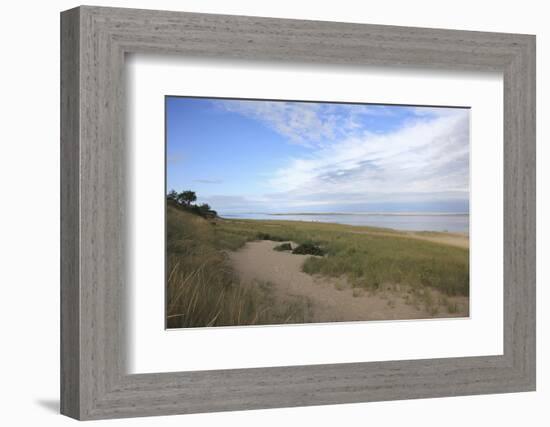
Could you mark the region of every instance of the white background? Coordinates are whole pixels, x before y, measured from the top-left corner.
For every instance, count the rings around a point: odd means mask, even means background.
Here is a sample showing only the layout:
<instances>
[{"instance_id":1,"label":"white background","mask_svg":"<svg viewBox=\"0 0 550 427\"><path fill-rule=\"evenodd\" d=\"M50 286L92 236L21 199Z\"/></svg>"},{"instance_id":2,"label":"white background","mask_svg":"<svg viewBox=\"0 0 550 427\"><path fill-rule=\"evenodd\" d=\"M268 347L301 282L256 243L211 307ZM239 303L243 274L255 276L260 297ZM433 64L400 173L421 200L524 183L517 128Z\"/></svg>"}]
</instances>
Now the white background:
<instances>
[{"instance_id":1,"label":"white background","mask_svg":"<svg viewBox=\"0 0 550 427\"><path fill-rule=\"evenodd\" d=\"M0 354L3 372L0 390L2 403L1 422L6 425L67 425L73 421L57 415L59 374L59 107L59 11L79 4L71 1L29 2L8 2L3 5L1 88L1 131L0 178L2 201L0 228L2 350ZM354 425L460 426L488 424L502 426L545 426L549 424L550 376L547 363L550 340L547 325L550 316L544 308L550 302L548 289L549 271L544 262L548 257L548 225L542 219L549 216L548 184L549 172L541 167L550 161L549 147L542 142L549 139L549 125L542 120L550 115L548 80L550 73L550 34L544 2L533 0L519 2L464 0L459 2L413 1L360 2L351 0L327 1L221 0L157 1L96 1L103 5L296 18L493 31L537 33L538 113L538 286L538 392L314 407L109 421L104 424L125 426L170 425L204 426L311 425L323 426Z\"/></svg>"},{"instance_id":2,"label":"white background","mask_svg":"<svg viewBox=\"0 0 550 427\"><path fill-rule=\"evenodd\" d=\"M306 66L294 67L277 63L194 60L132 54L127 60L128 92L128 133L131 169L129 221L131 225L130 272L130 373L242 368L486 355L502 354L502 211L503 166L502 143L502 76L498 73L475 73L365 67L352 71L332 67ZM275 326L164 330L164 298L161 285L164 281L164 200L159 197L164 191L164 98L166 94L278 99L384 102L398 104L470 106L471 181L470 201L471 213L470 236L470 318Z\"/></svg>"}]
</instances>

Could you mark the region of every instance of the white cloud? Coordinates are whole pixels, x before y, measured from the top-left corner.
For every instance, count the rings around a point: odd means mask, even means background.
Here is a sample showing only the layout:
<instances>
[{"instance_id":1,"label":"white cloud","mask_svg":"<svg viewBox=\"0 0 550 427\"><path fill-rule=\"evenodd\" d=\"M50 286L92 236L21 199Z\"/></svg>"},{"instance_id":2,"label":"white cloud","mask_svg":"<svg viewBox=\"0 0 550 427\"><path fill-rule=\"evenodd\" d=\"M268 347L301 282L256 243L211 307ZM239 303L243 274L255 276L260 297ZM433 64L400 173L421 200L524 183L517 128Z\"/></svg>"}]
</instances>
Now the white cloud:
<instances>
[{"instance_id":1,"label":"white cloud","mask_svg":"<svg viewBox=\"0 0 550 427\"><path fill-rule=\"evenodd\" d=\"M240 114L258 120L286 138L293 143L314 147L325 146L332 143L336 139L348 136L357 132L361 129L360 117L367 115L386 115L391 114L391 109L383 106L372 107L368 105L336 104L322 103L265 101L230 100L232 101L215 101L215 105L227 111Z\"/></svg>"},{"instance_id":2,"label":"white cloud","mask_svg":"<svg viewBox=\"0 0 550 427\"><path fill-rule=\"evenodd\" d=\"M311 206L328 206L392 202L448 200L461 200L467 203L469 188L469 109L450 108L403 107L397 108L377 106L285 102L217 101L221 108L260 121L292 143L300 144L308 148L306 155L289 159L286 165L275 171L267 179L273 193L263 196L245 197L237 204L281 210ZM376 116L390 118L391 125L380 133L377 128Z\"/></svg>"},{"instance_id":3,"label":"white cloud","mask_svg":"<svg viewBox=\"0 0 550 427\"><path fill-rule=\"evenodd\" d=\"M338 194L397 193L433 193L454 191L467 192L469 176L469 116L467 110L455 110L454 114L446 114L434 118L417 120L394 132L381 135L365 132L359 136L353 136L316 151L306 158L294 158L283 168L277 171L271 181L272 188L276 191L299 194L330 193Z\"/></svg>"}]
</instances>

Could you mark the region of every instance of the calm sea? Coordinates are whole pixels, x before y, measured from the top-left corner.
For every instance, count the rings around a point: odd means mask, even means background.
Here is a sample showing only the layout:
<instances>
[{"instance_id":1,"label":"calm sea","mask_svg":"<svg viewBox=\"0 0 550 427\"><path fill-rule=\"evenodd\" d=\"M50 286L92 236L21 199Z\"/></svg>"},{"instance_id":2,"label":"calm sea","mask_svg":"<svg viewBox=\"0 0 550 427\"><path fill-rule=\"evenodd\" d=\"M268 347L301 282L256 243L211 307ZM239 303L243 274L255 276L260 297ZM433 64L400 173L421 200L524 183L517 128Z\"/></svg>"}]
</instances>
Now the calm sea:
<instances>
[{"instance_id":1,"label":"calm sea","mask_svg":"<svg viewBox=\"0 0 550 427\"><path fill-rule=\"evenodd\" d=\"M388 228L411 231L441 231L469 233L469 214L463 214L419 213L364 213L342 214L277 214L255 213L233 213L231 214L220 214L220 216L230 219L237 219L287 220L302 221L325 222L359 226L368 226Z\"/></svg>"}]
</instances>

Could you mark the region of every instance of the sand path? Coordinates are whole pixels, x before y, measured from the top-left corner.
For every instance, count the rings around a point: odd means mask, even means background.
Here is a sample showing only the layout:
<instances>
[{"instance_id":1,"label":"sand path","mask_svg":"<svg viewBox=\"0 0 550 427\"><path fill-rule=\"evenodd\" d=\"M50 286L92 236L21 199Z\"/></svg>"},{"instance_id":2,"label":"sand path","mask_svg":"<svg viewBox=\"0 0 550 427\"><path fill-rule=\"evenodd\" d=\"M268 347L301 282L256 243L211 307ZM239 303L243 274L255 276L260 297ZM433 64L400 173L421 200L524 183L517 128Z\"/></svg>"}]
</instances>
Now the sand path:
<instances>
[{"instance_id":1,"label":"sand path","mask_svg":"<svg viewBox=\"0 0 550 427\"><path fill-rule=\"evenodd\" d=\"M303 296L309 298L312 305L313 317L312 322L352 321L369 320L412 319L433 317L422 309L405 303L404 295L394 292L379 292L373 295L359 290L353 290L344 279L327 278L320 276L311 276L301 271L302 264L310 255L294 255L289 252L279 252L272 249L280 242L266 241L248 242L245 247L235 252L227 252L235 270L243 282L248 283L252 286L258 281L271 283L275 294L279 301L284 302L285 296ZM447 317L450 315L443 312L434 317Z\"/></svg>"}]
</instances>

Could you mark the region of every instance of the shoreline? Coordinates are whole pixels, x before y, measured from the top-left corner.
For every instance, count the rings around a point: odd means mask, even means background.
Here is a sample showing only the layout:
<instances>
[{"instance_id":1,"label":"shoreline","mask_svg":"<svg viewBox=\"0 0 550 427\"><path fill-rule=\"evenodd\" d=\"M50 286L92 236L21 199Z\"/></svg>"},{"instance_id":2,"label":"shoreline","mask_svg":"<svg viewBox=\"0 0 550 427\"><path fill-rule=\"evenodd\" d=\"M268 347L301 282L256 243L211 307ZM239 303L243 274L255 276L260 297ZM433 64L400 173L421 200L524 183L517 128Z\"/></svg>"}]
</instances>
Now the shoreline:
<instances>
[{"instance_id":1,"label":"shoreline","mask_svg":"<svg viewBox=\"0 0 550 427\"><path fill-rule=\"evenodd\" d=\"M437 216L470 216L469 212L422 212L417 212L310 212L288 213L276 213L254 212L244 212L224 215L231 215L235 216L240 215L254 215L277 216L351 216Z\"/></svg>"},{"instance_id":2,"label":"shoreline","mask_svg":"<svg viewBox=\"0 0 550 427\"><path fill-rule=\"evenodd\" d=\"M220 215L219 220L238 223L239 222L259 223L258 224L269 222L272 225L297 225L319 226L322 228L341 228L343 232L359 234L368 234L384 236L384 235L429 241L469 249L469 232L451 231L415 230L407 230L384 227L371 226L367 225L359 225L345 224L333 222L274 219L229 218L225 218Z\"/></svg>"}]
</instances>

